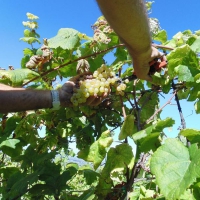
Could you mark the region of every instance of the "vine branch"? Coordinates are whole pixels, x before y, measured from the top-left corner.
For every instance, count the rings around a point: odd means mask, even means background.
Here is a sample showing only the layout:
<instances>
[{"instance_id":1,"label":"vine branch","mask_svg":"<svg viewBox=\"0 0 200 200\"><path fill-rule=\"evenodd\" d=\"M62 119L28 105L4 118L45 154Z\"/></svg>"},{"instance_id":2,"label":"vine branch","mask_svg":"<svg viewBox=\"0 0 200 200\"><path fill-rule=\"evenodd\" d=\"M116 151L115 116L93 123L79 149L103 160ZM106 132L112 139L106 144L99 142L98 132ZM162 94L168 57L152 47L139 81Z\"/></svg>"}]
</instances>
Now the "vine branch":
<instances>
[{"instance_id":1,"label":"vine branch","mask_svg":"<svg viewBox=\"0 0 200 200\"><path fill-rule=\"evenodd\" d=\"M126 46L123 44L119 44L114 46L113 46L104 50L102 50L98 52L96 52L92 54L80 57L76 59L72 60L69 61L56 67L52 69L48 70L40 75L39 77L36 77L28 81L21 86L25 86L33 81L34 81L40 78L45 76L50 73L54 71L56 71L68 65L76 62L82 59L85 59L99 55L103 53L105 53L111 50L116 48Z\"/></svg>"},{"instance_id":2,"label":"vine branch","mask_svg":"<svg viewBox=\"0 0 200 200\"><path fill-rule=\"evenodd\" d=\"M83 56L74 60L71 60L52 69L48 70L40 75L39 77L36 77L28 81L21 86L25 86L33 81L34 81L52 72L60 69L68 65L76 62L82 59L85 59L99 55L103 53L105 53L113 49L120 47L124 47L126 45L124 44L118 44L104 50L99 51L89 55ZM166 49L171 50L173 50L173 48L161 45L153 44L152 45L153 47Z\"/></svg>"},{"instance_id":3,"label":"vine branch","mask_svg":"<svg viewBox=\"0 0 200 200\"><path fill-rule=\"evenodd\" d=\"M164 107L165 107L169 104L170 104L172 99L175 97L176 93L176 91L175 91L168 101L160 108L157 110L155 112L146 122L146 124L150 123L150 122L158 113L162 111Z\"/></svg>"},{"instance_id":4,"label":"vine branch","mask_svg":"<svg viewBox=\"0 0 200 200\"><path fill-rule=\"evenodd\" d=\"M175 95L175 100L177 104L178 109L181 120L181 123L182 129L186 129L186 123L183 115L182 110L179 99L177 93L177 91ZM173 80L172 82L172 87L175 91L176 89L175 84ZM191 145L189 141L188 140L187 138L187 146L189 147Z\"/></svg>"}]
</instances>

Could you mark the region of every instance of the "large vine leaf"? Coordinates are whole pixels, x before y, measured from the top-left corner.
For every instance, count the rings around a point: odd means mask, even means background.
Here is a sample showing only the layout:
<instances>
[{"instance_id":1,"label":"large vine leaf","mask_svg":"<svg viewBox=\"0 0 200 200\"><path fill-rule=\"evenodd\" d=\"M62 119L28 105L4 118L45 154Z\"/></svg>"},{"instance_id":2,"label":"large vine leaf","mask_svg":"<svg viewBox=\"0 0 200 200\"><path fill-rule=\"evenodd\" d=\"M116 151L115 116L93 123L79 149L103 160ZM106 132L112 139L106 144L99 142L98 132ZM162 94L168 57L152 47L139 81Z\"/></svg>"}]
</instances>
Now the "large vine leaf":
<instances>
[{"instance_id":1,"label":"large vine leaf","mask_svg":"<svg viewBox=\"0 0 200 200\"><path fill-rule=\"evenodd\" d=\"M48 40L48 46L51 48L56 48L60 47L64 49L72 50L73 49L78 45L80 41L79 32L77 30L70 28L61 28L58 32L56 36Z\"/></svg>"},{"instance_id":2,"label":"large vine leaf","mask_svg":"<svg viewBox=\"0 0 200 200\"><path fill-rule=\"evenodd\" d=\"M22 84L25 80L29 80L36 77L39 77L39 74L29 69L18 69L14 70L5 71L7 70L0 70L0 75L5 81L5 79L11 82L12 84L12 86L18 86L22 85Z\"/></svg>"},{"instance_id":3,"label":"large vine leaf","mask_svg":"<svg viewBox=\"0 0 200 200\"><path fill-rule=\"evenodd\" d=\"M99 199L105 199L105 197L109 192L113 184L113 181L120 182L120 184L123 180L123 175L126 174L127 170L132 168L134 164L134 158L131 146L128 145L128 144L122 143L124 144L118 145L114 148L115 147L110 148L110 149L107 155L107 161L102 171L100 178L99 183L97 187L97 192L96 192L99 197Z\"/></svg>"},{"instance_id":4,"label":"large vine leaf","mask_svg":"<svg viewBox=\"0 0 200 200\"><path fill-rule=\"evenodd\" d=\"M110 146L111 145L113 141L112 137L110 137L110 131L107 131L103 132L100 138L91 145L91 146L84 149L78 153L78 157L84 159L84 160L89 162L93 162L95 170L96 169L97 169L105 157L106 155L106 148Z\"/></svg>"},{"instance_id":5,"label":"large vine leaf","mask_svg":"<svg viewBox=\"0 0 200 200\"><path fill-rule=\"evenodd\" d=\"M161 190L161 192L167 199L174 200L178 199L191 184L195 182L196 178L200 178L200 163L199 159L200 155L200 151L197 146L197 144L193 144L188 148L184 146L181 142L176 139L167 139L164 145L159 148L153 155L151 159L150 164L151 172L156 175L156 181L158 185Z\"/></svg>"}]
</instances>

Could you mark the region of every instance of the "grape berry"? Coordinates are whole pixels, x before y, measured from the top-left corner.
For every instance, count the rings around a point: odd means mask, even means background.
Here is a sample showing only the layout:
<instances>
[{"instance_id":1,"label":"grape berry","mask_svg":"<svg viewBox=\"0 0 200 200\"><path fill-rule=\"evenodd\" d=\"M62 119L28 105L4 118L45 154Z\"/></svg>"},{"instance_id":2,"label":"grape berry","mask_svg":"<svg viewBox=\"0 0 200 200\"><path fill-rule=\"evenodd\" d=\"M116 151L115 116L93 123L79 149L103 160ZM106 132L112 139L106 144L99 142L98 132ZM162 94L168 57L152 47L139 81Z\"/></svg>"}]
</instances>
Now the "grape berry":
<instances>
[{"instance_id":1,"label":"grape berry","mask_svg":"<svg viewBox=\"0 0 200 200\"><path fill-rule=\"evenodd\" d=\"M111 90L111 86L115 87L116 93L118 95L124 95L124 92L123 92L126 88L126 84L124 84L129 82L127 78L124 83L121 82L119 77L117 77L112 69L107 67L106 65L103 65L95 71L94 72L92 77L94 77L92 79L88 79L82 80L79 81L79 88L74 90L74 93L72 97L71 96L71 101L74 106L78 106L80 104L85 103L88 97L93 96L98 96L107 95Z\"/></svg>"}]
</instances>

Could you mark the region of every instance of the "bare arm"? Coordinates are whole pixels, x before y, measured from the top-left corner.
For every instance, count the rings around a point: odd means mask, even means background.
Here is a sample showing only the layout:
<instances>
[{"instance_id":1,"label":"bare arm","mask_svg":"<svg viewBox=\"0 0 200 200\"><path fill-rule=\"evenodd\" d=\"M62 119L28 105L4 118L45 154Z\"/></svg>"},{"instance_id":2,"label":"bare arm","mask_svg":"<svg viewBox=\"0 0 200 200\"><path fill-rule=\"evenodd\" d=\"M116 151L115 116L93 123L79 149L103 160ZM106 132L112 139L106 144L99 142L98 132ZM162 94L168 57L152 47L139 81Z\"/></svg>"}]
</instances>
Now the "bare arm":
<instances>
[{"instance_id":1,"label":"bare arm","mask_svg":"<svg viewBox=\"0 0 200 200\"><path fill-rule=\"evenodd\" d=\"M47 90L48 91L38 90L32 90L20 88L14 88L1 84L0 85L0 112L2 113L9 112L13 112L29 110L37 109L42 108L51 108L52 106L52 101L51 92Z\"/></svg>"},{"instance_id":2,"label":"bare arm","mask_svg":"<svg viewBox=\"0 0 200 200\"><path fill-rule=\"evenodd\" d=\"M45 108L52 108L52 98L51 91L49 90L35 90L20 88L15 88L1 84L0 85L0 113L15 112L30 110L40 109ZM75 76L77 77L74 77L68 81L58 90L59 96L60 105L63 107L73 106L70 100L71 96L72 97L75 85L79 78L79 76ZM92 96L87 99L87 100L86 104L92 106L96 106L101 103L101 102L106 96L97 97L93 96Z\"/></svg>"},{"instance_id":3,"label":"bare arm","mask_svg":"<svg viewBox=\"0 0 200 200\"><path fill-rule=\"evenodd\" d=\"M129 52L133 59L135 73L139 78L149 80L151 81L151 79L148 75L149 69L149 62L153 60L156 57L160 57L161 55L156 49L151 47L151 39L148 21L146 14L146 9L143 0L97 0L99 6L107 20L118 35L128 48Z\"/></svg>"}]
</instances>

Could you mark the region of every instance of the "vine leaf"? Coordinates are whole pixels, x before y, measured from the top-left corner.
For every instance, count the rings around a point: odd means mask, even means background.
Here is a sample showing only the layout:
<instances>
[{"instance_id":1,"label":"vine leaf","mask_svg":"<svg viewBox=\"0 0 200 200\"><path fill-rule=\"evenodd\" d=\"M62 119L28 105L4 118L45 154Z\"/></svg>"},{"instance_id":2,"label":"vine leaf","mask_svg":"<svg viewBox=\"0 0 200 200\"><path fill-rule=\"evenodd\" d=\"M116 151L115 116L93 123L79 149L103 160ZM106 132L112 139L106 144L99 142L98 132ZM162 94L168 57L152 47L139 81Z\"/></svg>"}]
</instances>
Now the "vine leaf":
<instances>
[{"instance_id":1,"label":"vine leaf","mask_svg":"<svg viewBox=\"0 0 200 200\"><path fill-rule=\"evenodd\" d=\"M190 47L189 45L184 45L180 47L179 47L174 50L167 56L168 62L168 70L169 74L173 76L173 77L177 75L174 69L178 66L181 65L187 66L191 73L193 77L194 76L199 72L198 67L199 66L198 59L195 53Z\"/></svg>"},{"instance_id":2,"label":"vine leaf","mask_svg":"<svg viewBox=\"0 0 200 200\"><path fill-rule=\"evenodd\" d=\"M80 41L79 32L77 30L70 28L61 28L58 32L56 36L48 40L48 46L51 48L56 48L60 47L64 49L72 50L74 48L78 45Z\"/></svg>"},{"instance_id":3,"label":"vine leaf","mask_svg":"<svg viewBox=\"0 0 200 200\"><path fill-rule=\"evenodd\" d=\"M162 194L168 199L173 200L179 199L180 197L190 185L196 181L196 178L200 178L200 164L199 159L200 155L200 151L197 146L197 144L194 144L187 148L179 141L176 139L167 139L164 145L157 149L157 150L153 155L151 159L150 164L151 172L156 175L156 181L160 189Z\"/></svg>"},{"instance_id":4,"label":"vine leaf","mask_svg":"<svg viewBox=\"0 0 200 200\"><path fill-rule=\"evenodd\" d=\"M107 156L107 161L105 166L103 170L102 171L102 177L109 180L110 178L113 180L120 181L120 175L122 175L126 173L127 167L130 168L132 168L134 163L134 158L131 146L130 146L127 144L122 144L115 147L116 148L111 148L108 153Z\"/></svg>"},{"instance_id":5,"label":"vine leaf","mask_svg":"<svg viewBox=\"0 0 200 200\"><path fill-rule=\"evenodd\" d=\"M78 170L82 173L83 173L85 179L87 184L90 185L96 181L97 181L97 180L99 176L100 175L96 172L88 168L88 166L84 166Z\"/></svg>"},{"instance_id":6,"label":"vine leaf","mask_svg":"<svg viewBox=\"0 0 200 200\"><path fill-rule=\"evenodd\" d=\"M93 187L83 193L79 198L81 200L93 200L95 196L94 191L95 193L95 189Z\"/></svg>"},{"instance_id":7,"label":"vine leaf","mask_svg":"<svg viewBox=\"0 0 200 200\"><path fill-rule=\"evenodd\" d=\"M0 150L1 150L8 155L12 157L14 157L20 154L22 150L22 147L20 143L20 140L16 139L6 139L8 140L4 140L0 145Z\"/></svg>"},{"instance_id":8,"label":"vine leaf","mask_svg":"<svg viewBox=\"0 0 200 200\"><path fill-rule=\"evenodd\" d=\"M96 194L101 197L98 198L101 199L105 199L105 197L109 192L111 188L113 185L113 180L117 182L119 181L121 184L124 175L126 174L127 170L132 168L134 164L134 158L131 146L125 143L118 145L114 148L115 147L110 148L110 149L107 155L107 161L102 171L97 188Z\"/></svg>"},{"instance_id":9,"label":"vine leaf","mask_svg":"<svg viewBox=\"0 0 200 200\"><path fill-rule=\"evenodd\" d=\"M159 137L162 132L164 128L169 127L171 127L175 122L174 120L170 118L166 118L165 120L160 120L155 124L150 126L145 129L134 134L133 134L132 138L142 152L147 152L150 150L154 151L161 145L160 142Z\"/></svg>"},{"instance_id":10,"label":"vine leaf","mask_svg":"<svg viewBox=\"0 0 200 200\"><path fill-rule=\"evenodd\" d=\"M23 174L19 172L13 175L9 180L7 186L7 191L9 191L6 195L6 197L10 199L14 199L18 196L26 193L27 191L28 185L31 184L35 183L38 179L39 176L41 172L37 171L36 172L26 175L24 172Z\"/></svg>"},{"instance_id":11,"label":"vine leaf","mask_svg":"<svg viewBox=\"0 0 200 200\"><path fill-rule=\"evenodd\" d=\"M194 78L191 73L188 67L184 65L180 65L176 67L175 67L174 71L175 69L175 71L178 75L178 80L180 81L193 82L194 80Z\"/></svg>"},{"instance_id":12,"label":"vine leaf","mask_svg":"<svg viewBox=\"0 0 200 200\"><path fill-rule=\"evenodd\" d=\"M159 31L156 35L154 35L153 39L162 43L165 43L167 40L167 32L164 30Z\"/></svg>"},{"instance_id":13,"label":"vine leaf","mask_svg":"<svg viewBox=\"0 0 200 200\"><path fill-rule=\"evenodd\" d=\"M31 79L39 76L39 74L29 69L17 69L15 70L10 70L8 71L4 70L0 70L0 76L2 76L2 79L12 82L12 86L18 86L22 85L22 83L26 80L31 80Z\"/></svg>"},{"instance_id":14,"label":"vine leaf","mask_svg":"<svg viewBox=\"0 0 200 200\"><path fill-rule=\"evenodd\" d=\"M29 44L35 43L36 42L40 44L41 43L40 40L34 37L23 37L19 39L21 40L28 43Z\"/></svg>"},{"instance_id":15,"label":"vine leaf","mask_svg":"<svg viewBox=\"0 0 200 200\"><path fill-rule=\"evenodd\" d=\"M135 119L134 115L128 115L125 119L125 120L122 126L119 136L119 140L123 140L127 137L132 135L133 134L134 126L134 119Z\"/></svg>"},{"instance_id":16,"label":"vine leaf","mask_svg":"<svg viewBox=\"0 0 200 200\"><path fill-rule=\"evenodd\" d=\"M200 130L190 129L185 129L180 131L180 135L184 136L185 137L192 143L199 143L200 141Z\"/></svg>"},{"instance_id":17,"label":"vine leaf","mask_svg":"<svg viewBox=\"0 0 200 200\"><path fill-rule=\"evenodd\" d=\"M195 104L195 110L198 115L200 112L200 101L198 100Z\"/></svg>"},{"instance_id":18,"label":"vine leaf","mask_svg":"<svg viewBox=\"0 0 200 200\"><path fill-rule=\"evenodd\" d=\"M200 38L199 36L191 46L190 46L192 50L196 52L200 52Z\"/></svg>"},{"instance_id":19,"label":"vine leaf","mask_svg":"<svg viewBox=\"0 0 200 200\"><path fill-rule=\"evenodd\" d=\"M105 157L106 155L106 148L110 146L111 145L113 141L112 137L110 137L110 130L103 132L100 138L96 141L89 147L86 148L78 153L78 157L84 159L84 160L89 162L93 162L95 170L96 169L97 169Z\"/></svg>"}]
</instances>

